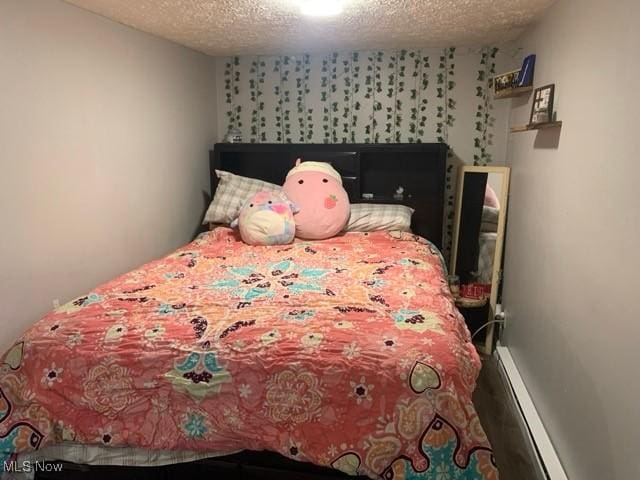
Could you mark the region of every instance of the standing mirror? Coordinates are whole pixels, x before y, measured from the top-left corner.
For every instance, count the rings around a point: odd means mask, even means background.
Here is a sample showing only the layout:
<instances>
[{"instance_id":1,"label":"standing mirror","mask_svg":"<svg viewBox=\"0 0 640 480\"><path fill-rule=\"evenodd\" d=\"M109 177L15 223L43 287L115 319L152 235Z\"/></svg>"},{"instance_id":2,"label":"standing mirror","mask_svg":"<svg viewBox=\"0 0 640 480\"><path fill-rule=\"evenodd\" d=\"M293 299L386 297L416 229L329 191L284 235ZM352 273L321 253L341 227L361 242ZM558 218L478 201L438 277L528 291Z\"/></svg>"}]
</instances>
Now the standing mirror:
<instances>
[{"instance_id":1,"label":"standing mirror","mask_svg":"<svg viewBox=\"0 0 640 480\"><path fill-rule=\"evenodd\" d=\"M506 167L465 166L460 169L456 201L450 272L457 277L460 285L456 303L466 322L473 336L473 340L479 350L485 353L491 353L494 341L494 323L490 323L495 317L500 285L510 169Z\"/></svg>"}]
</instances>

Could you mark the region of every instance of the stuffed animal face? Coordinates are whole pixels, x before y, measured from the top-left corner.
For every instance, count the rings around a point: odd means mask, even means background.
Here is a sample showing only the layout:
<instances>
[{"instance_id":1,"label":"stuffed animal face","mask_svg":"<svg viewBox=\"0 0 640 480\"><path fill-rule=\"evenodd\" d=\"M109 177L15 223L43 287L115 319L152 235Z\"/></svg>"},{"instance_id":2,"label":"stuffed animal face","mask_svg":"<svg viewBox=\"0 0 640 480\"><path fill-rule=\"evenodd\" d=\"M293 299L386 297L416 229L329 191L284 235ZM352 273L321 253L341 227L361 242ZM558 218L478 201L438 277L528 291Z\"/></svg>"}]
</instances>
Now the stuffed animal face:
<instances>
[{"instance_id":1,"label":"stuffed animal face","mask_svg":"<svg viewBox=\"0 0 640 480\"><path fill-rule=\"evenodd\" d=\"M298 163L288 174L282 189L290 200L294 202L299 209L295 216L296 230L296 236L303 239L324 239L332 237L341 232L349 219L350 209L348 196L342 185L342 181L338 172L327 163L319 162L306 162Z\"/></svg>"},{"instance_id":2,"label":"stuffed animal face","mask_svg":"<svg viewBox=\"0 0 640 480\"><path fill-rule=\"evenodd\" d=\"M284 194L279 192L273 192L261 191L249 198L241 209L238 219L231 223L232 227L238 226L242 238L245 243L252 245L275 245L291 243L295 235L295 225L293 213L296 209Z\"/></svg>"}]
</instances>

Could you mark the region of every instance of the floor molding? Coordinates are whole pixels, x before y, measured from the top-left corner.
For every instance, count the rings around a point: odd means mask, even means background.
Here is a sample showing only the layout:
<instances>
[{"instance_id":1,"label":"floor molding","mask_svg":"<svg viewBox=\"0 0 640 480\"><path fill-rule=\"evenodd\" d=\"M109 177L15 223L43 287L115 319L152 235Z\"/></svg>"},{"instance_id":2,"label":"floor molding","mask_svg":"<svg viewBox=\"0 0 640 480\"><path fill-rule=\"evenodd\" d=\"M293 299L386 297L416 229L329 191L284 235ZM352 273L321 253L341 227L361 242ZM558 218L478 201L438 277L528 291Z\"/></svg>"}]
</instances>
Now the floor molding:
<instances>
[{"instance_id":1,"label":"floor molding","mask_svg":"<svg viewBox=\"0 0 640 480\"><path fill-rule=\"evenodd\" d=\"M549 480L568 480L559 458L555 450L515 363L510 351L507 346L497 345L496 352L500 371L513 396L513 400L522 416L522 421L528 434L528 439L537 456L540 478L545 478Z\"/></svg>"}]
</instances>

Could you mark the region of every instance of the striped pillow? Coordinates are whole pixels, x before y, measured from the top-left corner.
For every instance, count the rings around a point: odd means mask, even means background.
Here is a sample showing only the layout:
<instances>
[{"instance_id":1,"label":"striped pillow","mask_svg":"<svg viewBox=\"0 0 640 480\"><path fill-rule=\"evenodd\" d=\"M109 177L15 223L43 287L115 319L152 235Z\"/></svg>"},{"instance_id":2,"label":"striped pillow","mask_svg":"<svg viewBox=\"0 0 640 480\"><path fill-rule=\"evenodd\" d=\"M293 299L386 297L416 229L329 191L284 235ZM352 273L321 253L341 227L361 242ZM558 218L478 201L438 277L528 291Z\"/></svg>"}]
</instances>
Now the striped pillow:
<instances>
[{"instance_id":1,"label":"striped pillow","mask_svg":"<svg viewBox=\"0 0 640 480\"><path fill-rule=\"evenodd\" d=\"M384 230L390 231L395 230L410 232L411 220L414 209L401 204L377 204L361 203L359 204L351 204L351 213L349 221L345 231L358 232L366 232Z\"/></svg>"},{"instance_id":2,"label":"striped pillow","mask_svg":"<svg viewBox=\"0 0 640 480\"><path fill-rule=\"evenodd\" d=\"M261 191L281 191L281 186L260 180L233 174L227 171L215 170L217 176L219 181L214 197L206 212L203 223L229 224L237 217L244 202L251 196Z\"/></svg>"}]
</instances>

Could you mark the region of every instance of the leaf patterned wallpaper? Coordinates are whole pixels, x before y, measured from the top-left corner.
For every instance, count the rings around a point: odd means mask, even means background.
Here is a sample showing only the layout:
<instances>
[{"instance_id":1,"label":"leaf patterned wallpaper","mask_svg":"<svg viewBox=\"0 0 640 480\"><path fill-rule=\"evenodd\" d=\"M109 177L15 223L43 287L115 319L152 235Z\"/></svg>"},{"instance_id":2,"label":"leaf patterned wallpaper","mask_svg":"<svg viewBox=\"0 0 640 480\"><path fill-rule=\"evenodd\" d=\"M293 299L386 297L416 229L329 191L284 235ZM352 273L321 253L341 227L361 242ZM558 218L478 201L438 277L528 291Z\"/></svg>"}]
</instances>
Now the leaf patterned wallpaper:
<instances>
[{"instance_id":1,"label":"leaf patterned wallpaper","mask_svg":"<svg viewBox=\"0 0 640 480\"><path fill-rule=\"evenodd\" d=\"M324 54L301 54L281 56L246 56L219 58L218 65L219 139L231 128L240 129L244 142L331 143L353 143L446 142L451 148L447 172L444 245L450 245L456 169L457 164L503 164L505 160L508 111L508 101L494 101L490 92L490 80L494 73L512 69L514 56L497 47L466 49L452 48L439 49L332 52Z\"/></svg>"}]
</instances>

